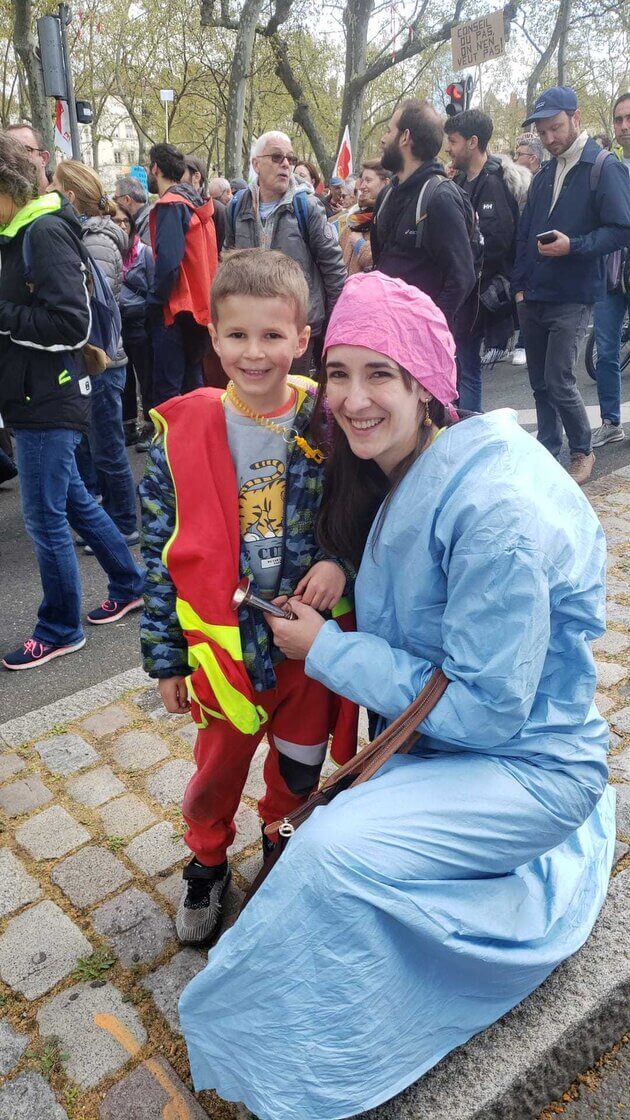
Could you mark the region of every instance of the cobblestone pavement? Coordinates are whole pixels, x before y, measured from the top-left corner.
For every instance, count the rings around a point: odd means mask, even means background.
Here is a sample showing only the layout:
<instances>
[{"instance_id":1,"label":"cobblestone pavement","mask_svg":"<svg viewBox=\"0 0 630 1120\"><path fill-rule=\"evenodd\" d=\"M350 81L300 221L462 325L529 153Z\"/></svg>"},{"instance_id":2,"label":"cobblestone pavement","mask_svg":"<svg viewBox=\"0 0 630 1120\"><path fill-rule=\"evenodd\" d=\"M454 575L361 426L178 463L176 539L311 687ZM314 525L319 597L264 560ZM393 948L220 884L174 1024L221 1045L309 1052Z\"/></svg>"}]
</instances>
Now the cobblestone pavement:
<instances>
[{"instance_id":1,"label":"cobblestone pavement","mask_svg":"<svg viewBox=\"0 0 630 1120\"><path fill-rule=\"evenodd\" d=\"M211 1094L192 1094L185 1048L178 1026L177 999L183 987L204 965L205 953L177 945L173 919L181 889L181 869L187 857L180 808L184 789L193 768L194 729L187 717L167 716L152 685L130 689L109 705L57 724L29 739L0 730L0 1019L0 1120L204 1120L232 1120L234 1110ZM630 534L630 467L594 482L587 491L606 529L609 547L608 602L609 631L596 645L599 708L611 723L611 779L618 788L619 869L630 864L630 611L628 541ZM260 831L255 802L262 791L263 745L256 754L237 817L237 836L230 853L234 875L225 907L227 925L234 920L244 892L260 864ZM549 1117L567 1106L557 1101ZM568 1098L579 1097L579 1084Z\"/></svg>"}]
</instances>

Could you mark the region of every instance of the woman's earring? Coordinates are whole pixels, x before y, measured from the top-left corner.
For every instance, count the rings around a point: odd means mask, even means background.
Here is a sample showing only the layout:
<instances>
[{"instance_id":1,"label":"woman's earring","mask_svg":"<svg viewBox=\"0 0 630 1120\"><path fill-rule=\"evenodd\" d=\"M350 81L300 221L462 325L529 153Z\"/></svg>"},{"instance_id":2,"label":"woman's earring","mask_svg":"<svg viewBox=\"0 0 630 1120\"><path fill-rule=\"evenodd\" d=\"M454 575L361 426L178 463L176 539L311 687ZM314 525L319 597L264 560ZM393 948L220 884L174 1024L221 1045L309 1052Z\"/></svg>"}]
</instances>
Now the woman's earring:
<instances>
[{"instance_id":1,"label":"woman's earring","mask_svg":"<svg viewBox=\"0 0 630 1120\"><path fill-rule=\"evenodd\" d=\"M427 400L425 403L425 412L423 422L423 426L431 426L432 422L431 418L429 414L429 403Z\"/></svg>"}]
</instances>

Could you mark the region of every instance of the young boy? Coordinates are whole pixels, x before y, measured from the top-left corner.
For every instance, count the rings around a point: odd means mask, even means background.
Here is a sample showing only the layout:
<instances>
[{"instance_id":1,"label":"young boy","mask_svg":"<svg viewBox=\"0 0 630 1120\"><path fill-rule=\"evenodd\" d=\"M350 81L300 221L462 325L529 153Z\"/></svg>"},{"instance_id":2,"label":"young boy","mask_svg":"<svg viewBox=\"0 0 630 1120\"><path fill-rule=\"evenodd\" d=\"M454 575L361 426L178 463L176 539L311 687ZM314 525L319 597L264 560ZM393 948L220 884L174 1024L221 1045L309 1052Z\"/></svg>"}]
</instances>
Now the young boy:
<instances>
[{"instance_id":1,"label":"young boy","mask_svg":"<svg viewBox=\"0 0 630 1120\"><path fill-rule=\"evenodd\" d=\"M143 511L143 553L148 572L141 634L145 669L157 679L166 710L177 714L190 710L199 729L195 749L196 770L184 795L183 814L188 826L186 841L194 856L182 874L187 885L177 915L177 933L183 943L198 944L208 940L217 924L230 875L226 853L235 836L234 818L257 745L266 734L270 746L264 767L265 793L258 806L264 824L284 816L304 801L318 781L329 738L343 702L305 674L303 662L284 660L260 611L243 606L236 616L230 602L240 577L248 575L256 592L269 599L298 592L314 608L328 611L340 604L347 578L340 564L319 552L313 532L323 486L323 457L308 429L314 406L313 382L288 376L292 363L304 353L309 341L307 285L300 266L280 252L249 249L232 253L219 268L212 290L212 340L230 382L226 391L206 388L166 402L152 413L158 431L140 488ZM350 737L353 721L344 720Z\"/></svg>"}]
</instances>

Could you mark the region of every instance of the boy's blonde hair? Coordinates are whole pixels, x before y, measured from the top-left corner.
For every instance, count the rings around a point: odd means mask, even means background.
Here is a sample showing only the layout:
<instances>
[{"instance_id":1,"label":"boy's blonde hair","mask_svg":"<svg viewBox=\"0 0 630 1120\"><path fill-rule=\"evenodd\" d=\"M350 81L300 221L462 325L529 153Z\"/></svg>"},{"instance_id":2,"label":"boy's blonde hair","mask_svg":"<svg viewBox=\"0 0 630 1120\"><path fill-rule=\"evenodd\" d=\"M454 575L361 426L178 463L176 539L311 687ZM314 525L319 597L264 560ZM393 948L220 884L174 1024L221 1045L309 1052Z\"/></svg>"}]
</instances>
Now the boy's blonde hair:
<instances>
[{"instance_id":1,"label":"boy's blonde hair","mask_svg":"<svg viewBox=\"0 0 630 1120\"><path fill-rule=\"evenodd\" d=\"M296 262L280 251L255 248L227 251L217 272L211 291L211 317L215 327L218 321L221 302L230 296L241 296L253 298L280 298L291 304L294 310L297 330L301 331L307 324L309 293L308 286L302 269Z\"/></svg>"},{"instance_id":2,"label":"boy's blonde hair","mask_svg":"<svg viewBox=\"0 0 630 1120\"><path fill-rule=\"evenodd\" d=\"M80 213L88 217L105 216L113 217L116 213L116 205L106 197L102 183L99 177L91 168L76 160L66 160L59 163L55 172L56 178L64 192L72 190L75 196L75 209Z\"/></svg>"}]
</instances>

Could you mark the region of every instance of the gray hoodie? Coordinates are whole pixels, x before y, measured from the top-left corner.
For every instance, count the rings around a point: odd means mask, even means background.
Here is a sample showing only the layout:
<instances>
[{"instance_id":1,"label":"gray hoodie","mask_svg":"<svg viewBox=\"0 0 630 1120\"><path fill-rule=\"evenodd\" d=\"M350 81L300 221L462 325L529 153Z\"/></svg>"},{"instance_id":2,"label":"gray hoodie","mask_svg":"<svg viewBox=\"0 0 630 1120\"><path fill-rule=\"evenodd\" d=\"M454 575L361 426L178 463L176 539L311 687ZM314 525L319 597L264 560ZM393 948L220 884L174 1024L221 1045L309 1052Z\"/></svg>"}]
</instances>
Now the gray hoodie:
<instances>
[{"instance_id":1,"label":"gray hoodie","mask_svg":"<svg viewBox=\"0 0 630 1120\"><path fill-rule=\"evenodd\" d=\"M123 230L108 216L86 218L82 224L82 240L87 250L100 267L108 281L116 302L120 304L123 281L123 269L122 258L128 247L128 239ZM127 357L123 348L121 338L116 357L110 363L110 367L116 367L126 364Z\"/></svg>"}]
</instances>

